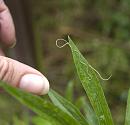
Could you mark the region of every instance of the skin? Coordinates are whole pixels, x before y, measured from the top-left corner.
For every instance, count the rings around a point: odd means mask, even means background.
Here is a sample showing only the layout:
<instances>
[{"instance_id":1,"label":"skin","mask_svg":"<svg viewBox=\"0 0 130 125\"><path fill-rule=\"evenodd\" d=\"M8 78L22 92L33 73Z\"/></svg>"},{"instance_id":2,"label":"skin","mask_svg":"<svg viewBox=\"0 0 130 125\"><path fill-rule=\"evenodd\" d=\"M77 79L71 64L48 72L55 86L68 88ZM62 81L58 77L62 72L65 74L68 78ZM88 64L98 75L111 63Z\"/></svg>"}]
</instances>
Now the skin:
<instances>
[{"instance_id":1,"label":"skin","mask_svg":"<svg viewBox=\"0 0 130 125\"><path fill-rule=\"evenodd\" d=\"M38 71L32 68L31 67L21 63L15 60L5 57L3 52L1 48L0 51L0 80L1 80L10 84L11 85L16 87L20 87L20 81L21 82L26 81L24 77L24 80L22 79L23 77L24 76L28 74L33 74L39 76L41 76L43 78L43 82L47 82L45 76ZM13 45L16 44L15 28L14 25L10 12L8 8L5 4L3 0L0 0L0 42L6 46L9 47L15 46ZM45 94L49 91L49 87L47 83L46 85L48 86L47 90L43 90L45 89L44 87L46 86L40 86L38 82L37 83L33 88L33 84L32 86L30 86L31 84L30 83L27 87L24 83L21 88L29 92L31 92L35 94ZM31 80L31 75L29 77ZM33 82L33 79L32 80Z\"/></svg>"}]
</instances>

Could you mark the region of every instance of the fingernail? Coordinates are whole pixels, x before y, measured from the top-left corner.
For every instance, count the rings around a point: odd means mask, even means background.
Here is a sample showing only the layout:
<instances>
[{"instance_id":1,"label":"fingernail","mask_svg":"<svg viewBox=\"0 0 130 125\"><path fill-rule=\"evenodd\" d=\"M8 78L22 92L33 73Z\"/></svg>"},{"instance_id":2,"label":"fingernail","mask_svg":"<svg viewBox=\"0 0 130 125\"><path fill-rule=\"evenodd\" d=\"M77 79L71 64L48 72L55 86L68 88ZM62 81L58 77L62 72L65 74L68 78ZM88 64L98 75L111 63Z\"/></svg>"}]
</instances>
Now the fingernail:
<instances>
[{"instance_id":1,"label":"fingernail","mask_svg":"<svg viewBox=\"0 0 130 125\"><path fill-rule=\"evenodd\" d=\"M38 75L32 74L28 74L24 75L21 79L19 84L19 88L20 88L28 92L32 92L31 93L43 95L48 93L49 89L49 82L46 78L46 77Z\"/></svg>"}]
</instances>

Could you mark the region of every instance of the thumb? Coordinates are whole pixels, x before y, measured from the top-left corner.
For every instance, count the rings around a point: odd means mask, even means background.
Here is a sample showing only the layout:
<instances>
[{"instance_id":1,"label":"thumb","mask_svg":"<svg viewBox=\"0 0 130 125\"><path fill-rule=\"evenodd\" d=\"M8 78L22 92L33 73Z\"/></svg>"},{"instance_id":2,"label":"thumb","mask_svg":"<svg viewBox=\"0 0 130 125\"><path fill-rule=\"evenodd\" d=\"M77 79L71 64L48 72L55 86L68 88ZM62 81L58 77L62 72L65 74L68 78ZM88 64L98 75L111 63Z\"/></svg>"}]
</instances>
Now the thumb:
<instances>
[{"instance_id":1,"label":"thumb","mask_svg":"<svg viewBox=\"0 0 130 125\"><path fill-rule=\"evenodd\" d=\"M32 93L41 95L46 94L49 90L49 83L45 76L44 76L38 71L26 65L12 59L2 56L0 56L0 80L1 80L8 83L13 86L15 87L19 87L19 88Z\"/></svg>"}]
</instances>

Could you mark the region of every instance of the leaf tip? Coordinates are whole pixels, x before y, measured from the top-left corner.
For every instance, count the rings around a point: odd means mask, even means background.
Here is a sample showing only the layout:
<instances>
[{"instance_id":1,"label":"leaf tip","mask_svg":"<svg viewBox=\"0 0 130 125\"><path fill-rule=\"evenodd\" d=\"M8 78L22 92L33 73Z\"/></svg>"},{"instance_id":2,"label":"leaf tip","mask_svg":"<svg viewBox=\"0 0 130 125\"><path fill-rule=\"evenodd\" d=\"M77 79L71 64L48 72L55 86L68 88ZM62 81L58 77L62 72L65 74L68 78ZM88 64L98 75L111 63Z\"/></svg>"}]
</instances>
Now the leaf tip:
<instances>
[{"instance_id":1,"label":"leaf tip","mask_svg":"<svg viewBox=\"0 0 130 125\"><path fill-rule=\"evenodd\" d=\"M72 39L71 40L70 35L68 35L68 40L69 42L73 40Z\"/></svg>"}]
</instances>

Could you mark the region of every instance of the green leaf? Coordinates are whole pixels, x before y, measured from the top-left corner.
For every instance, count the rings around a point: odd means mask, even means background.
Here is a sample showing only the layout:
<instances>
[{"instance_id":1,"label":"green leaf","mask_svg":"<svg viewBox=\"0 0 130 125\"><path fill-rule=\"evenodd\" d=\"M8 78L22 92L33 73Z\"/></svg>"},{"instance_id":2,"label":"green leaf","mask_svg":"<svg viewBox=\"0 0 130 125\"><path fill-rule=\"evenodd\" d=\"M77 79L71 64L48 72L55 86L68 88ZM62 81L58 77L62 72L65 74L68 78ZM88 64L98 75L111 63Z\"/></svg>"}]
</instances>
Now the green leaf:
<instances>
[{"instance_id":1,"label":"green leaf","mask_svg":"<svg viewBox=\"0 0 130 125\"><path fill-rule=\"evenodd\" d=\"M76 101L76 105L81 109L83 109L83 111L85 114L87 120L90 125L97 125L97 120L95 114L90 105L87 101L85 97L83 96L82 96Z\"/></svg>"},{"instance_id":2,"label":"green leaf","mask_svg":"<svg viewBox=\"0 0 130 125\"><path fill-rule=\"evenodd\" d=\"M32 123L35 125L55 125L57 124L52 124L48 121L44 119L43 119L40 117L36 116L32 118Z\"/></svg>"},{"instance_id":3,"label":"green leaf","mask_svg":"<svg viewBox=\"0 0 130 125\"><path fill-rule=\"evenodd\" d=\"M65 98L71 102L73 102L73 98L74 86L74 82L72 81L70 81L67 86L66 88L65 97Z\"/></svg>"},{"instance_id":4,"label":"green leaf","mask_svg":"<svg viewBox=\"0 0 130 125\"><path fill-rule=\"evenodd\" d=\"M53 104L57 106L62 110L67 113L78 121L80 121L78 122L82 125L88 125L88 124L83 115L80 113L79 109L70 102L64 98L54 91L52 90L50 90L49 95L50 99L52 100Z\"/></svg>"},{"instance_id":5,"label":"green leaf","mask_svg":"<svg viewBox=\"0 0 130 125\"><path fill-rule=\"evenodd\" d=\"M74 44L72 40L68 36L69 44L69 45L71 49L74 61L77 71L78 75L85 90L87 94L93 108L96 114L98 121L99 125L113 125L113 122L109 108L105 98L104 93L102 89L101 85L94 70L87 61L82 55L78 49Z\"/></svg>"},{"instance_id":6,"label":"green leaf","mask_svg":"<svg viewBox=\"0 0 130 125\"><path fill-rule=\"evenodd\" d=\"M33 95L29 93L23 91L16 88L12 87L11 86L4 83L1 83L1 85L7 92L13 96L22 103L29 107L30 109L46 120L51 121L51 122L56 124L57 125L80 125L76 120L71 117L66 113L64 112L59 108L55 106L49 102L39 97L40 96Z\"/></svg>"},{"instance_id":7,"label":"green leaf","mask_svg":"<svg viewBox=\"0 0 130 125\"><path fill-rule=\"evenodd\" d=\"M16 116L14 117L13 118L13 125L28 125L26 122L20 119Z\"/></svg>"},{"instance_id":8,"label":"green leaf","mask_svg":"<svg viewBox=\"0 0 130 125\"><path fill-rule=\"evenodd\" d=\"M130 125L130 90L129 88L128 97L127 103L126 114L125 121L125 125Z\"/></svg>"}]
</instances>

